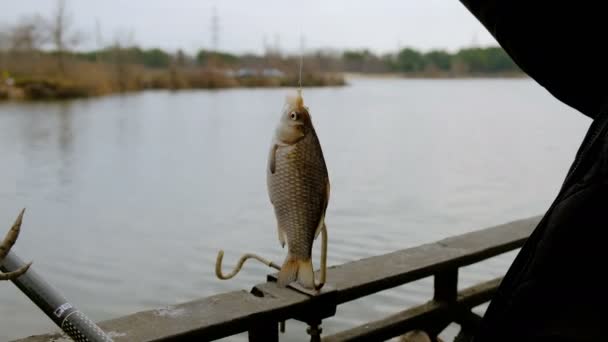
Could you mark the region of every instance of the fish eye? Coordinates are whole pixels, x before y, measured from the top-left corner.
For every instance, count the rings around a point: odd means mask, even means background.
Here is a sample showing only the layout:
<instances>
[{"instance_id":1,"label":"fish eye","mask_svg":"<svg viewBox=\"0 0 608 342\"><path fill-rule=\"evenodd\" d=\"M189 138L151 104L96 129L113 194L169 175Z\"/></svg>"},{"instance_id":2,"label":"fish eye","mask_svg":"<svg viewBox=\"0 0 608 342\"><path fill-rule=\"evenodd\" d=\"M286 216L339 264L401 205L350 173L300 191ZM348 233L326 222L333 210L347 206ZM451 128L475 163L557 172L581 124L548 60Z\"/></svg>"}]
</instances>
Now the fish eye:
<instances>
[{"instance_id":1,"label":"fish eye","mask_svg":"<svg viewBox=\"0 0 608 342\"><path fill-rule=\"evenodd\" d=\"M298 119L298 116L296 112L291 112L290 117L291 119L295 121L296 120Z\"/></svg>"}]
</instances>

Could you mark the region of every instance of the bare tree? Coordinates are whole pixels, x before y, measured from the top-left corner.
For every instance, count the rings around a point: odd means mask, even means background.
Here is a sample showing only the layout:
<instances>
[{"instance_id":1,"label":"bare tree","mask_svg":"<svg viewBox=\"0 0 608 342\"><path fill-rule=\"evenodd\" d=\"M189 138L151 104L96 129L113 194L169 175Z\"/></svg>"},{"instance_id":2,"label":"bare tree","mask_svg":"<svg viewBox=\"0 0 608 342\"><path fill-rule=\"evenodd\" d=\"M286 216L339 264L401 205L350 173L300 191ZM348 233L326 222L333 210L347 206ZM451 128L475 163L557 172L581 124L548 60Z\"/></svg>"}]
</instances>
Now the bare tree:
<instances>
[{"instance_id":1,"label":"bare tree","mask_svg":"<svg viewBox=\"0 0 608 342\"><path fill-rule=\"evenodd\" d=\"M30 52L39 50L44 41L44 37L42 25L43 19L37 15L24 17L12 28L8 34L8 44L10 50L18 52Z\"/></svg>"},{"instance_id":2,"label":"bare tree","mask_svg":"<svg viewBox=\"0 0 608 342\"><path fill-rule=\"evenodd\" d=\"M72 30L72 20L71 15L67 13L65 0L57 0L57 6L53 15L49 22L50 39L56 51L57 56L58 66L61 72L65 72L65 54L71 48L75 47L82 39L81 33Z\"/></svg>"},{"instance_id":3,"label":"bare tree","mask_svg":"<svg viewBox=\"0 0 608 342\"><path fill-rule=\"evenodd\" d=\"M129 66L131 59L131 54L133 46L135 46L134 39L134 32L131 30L126 31L122 30L115 34L114 41L111 48L113 62L115 70L116 80L118 87L121 92L128 90L129 86L129 81L132 75Z\"/></svg>"},{"instance_id":4,"label":"bare tree","mask_svg":"<svg viewBox=\"0 0 608 342\"><path fill-rule=\"evenodd\" d=\"M3 26L0 30L0 83L5 76L7 67L6 68L8 58L7 53L10 47L10 34L8 30Z\"/></svg>"},{"instance_id":5,"label":"bare tree","mask_svg":"<svg viewBox=\"0 0 608 342\"><path fill-rule=\"evenodd\" d=\"M43 21L41 17L36 15L21 17L16 24L6 28L0 35L0 71L6 72L16 65L23 61L23 58L37 57L38 52L44 42L44 35L42 25Z\"/></svg>"},{"instance_id":6,"label":"bare tree","mask_svg":"<svg viewBox=\"0 0 608 342\"><path fill-rule=\"evenodd\" d=\"M0 27L0 52L2 52L7 51L10 47L10 33L8 29L4 27Z\"/></svg>"},{"instance_id":7,"label":"bare tree","mask_svg":"<svg viewBox=\"0 0 608 342\"><path fill-rule=\"evenodd\" d=\"M0 245L0 265L6 256L9 252L11 247L13 246L17 239L19 234L24 212L24 210L22 210L13 225ZM20 276L26 272L29 268L31 266L31 262L14 271L7 273L0 273L0 281L5 280L11 280L16 278Z\"/></svg>"}]
</instances>

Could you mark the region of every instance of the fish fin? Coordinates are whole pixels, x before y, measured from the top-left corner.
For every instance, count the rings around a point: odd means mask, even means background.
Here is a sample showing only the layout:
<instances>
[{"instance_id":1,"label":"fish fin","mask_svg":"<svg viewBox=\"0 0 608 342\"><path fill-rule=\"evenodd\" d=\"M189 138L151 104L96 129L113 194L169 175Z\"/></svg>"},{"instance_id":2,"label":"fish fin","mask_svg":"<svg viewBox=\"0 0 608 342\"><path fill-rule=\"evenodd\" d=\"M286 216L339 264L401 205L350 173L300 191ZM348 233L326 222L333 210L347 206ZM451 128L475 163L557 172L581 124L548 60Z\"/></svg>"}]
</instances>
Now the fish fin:
<instances>
[{"instance_id":1,"label":"fish fin","mask_svg":"<svg viewBox=\"0 0 608 342\"><path fill-rule=\"evenodd\" d=\"M271 173L274 174L276 170L276 152L278 148L278 144L274 144L271 149L271 152L269 158L269 168Z\"/></svg>"},{"instance_id":2,"label":"fish fin","mask_svg":"<svg viewBox=\"0 0 608 342\"><path fill-rule=\"evenodd\" d=\"M277 282L280 287L284 287L297 279L298 268L299 266L298 260L293 257L289 254L288 255L281 268L279 272Z\"/></svg>"},{"instance_id":3,"label":"fish fin","mask_svg":"<svg viewBox=\"0 0 608 342\"><path fill-rule=\"evenodd\" d=\"M314 274L312 260L309 258L308 260L298 261L299 265L297 280L299 284L308 289L315 289Z\"/></svg>"},{"instance_id":4,"label":"fish fin","mask_svg":"<svg viewBox=\"0 0 608 342\"><path fill-rule=\"evenodd\" d=\"M303 287L311 289L314 288L314 273L311 259L305 260L300 260L289 254L279 272L277 284L281 287L285 287L296 280Z\"/></svg>"},{"instance_id":5,"label":"fish fin","mask_svg":"<svg viewBox=\"0 0 608 342\"><path fill-rule=\"evenodd\" d=\"M286 237L284 231L278 225L278 235L279 241L281 245L282 248L284 248L286 241Z\"/></svg>"}]
</instances>

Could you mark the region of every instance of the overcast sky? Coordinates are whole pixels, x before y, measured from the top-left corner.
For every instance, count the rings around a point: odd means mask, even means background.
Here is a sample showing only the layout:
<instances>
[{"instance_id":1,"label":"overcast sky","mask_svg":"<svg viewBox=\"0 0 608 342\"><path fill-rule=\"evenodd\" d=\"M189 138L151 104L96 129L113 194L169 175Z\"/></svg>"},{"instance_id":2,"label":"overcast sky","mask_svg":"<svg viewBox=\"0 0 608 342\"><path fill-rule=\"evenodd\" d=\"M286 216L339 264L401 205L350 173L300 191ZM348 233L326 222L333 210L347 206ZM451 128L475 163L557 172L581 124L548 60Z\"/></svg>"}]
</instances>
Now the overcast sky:
<instances>
[{"instance_id":1,"label":"overcast sky","mask_svg":"<svg viewBox=\"0 0 608 342\"><path fill-rule=\"evenodd\" d=\"M171 0L67 0L67 6L73 20L73 26L87 36L82 48L87 49L96 47L96 23L98 21L103 42L108 43L118 35L124 37L128 31L133 32L133 40L139 45L145 47L158 47L173 51L181 48L189 52L212 47L212 18L213 8L217 8L218 26L218 46L220 50L232 52L262 52L265 40L268 45L277 45L285 52L299 52L300 35L304 36L304 45L307 49L316 48L352 49L368 48L378 53L394 51L399 47L409 46L425 51L436 48L446 49L452 51L473 44L485 46L497 44L492 37L466 9L458 0L374 0L370 1L324 0L293 1L289 0ZM55 0L0 0L4 3L0 12L0 26L5 27L14 23L22 16L35 13L49 17L55 6Z\"/></svg>"}]
</instances>

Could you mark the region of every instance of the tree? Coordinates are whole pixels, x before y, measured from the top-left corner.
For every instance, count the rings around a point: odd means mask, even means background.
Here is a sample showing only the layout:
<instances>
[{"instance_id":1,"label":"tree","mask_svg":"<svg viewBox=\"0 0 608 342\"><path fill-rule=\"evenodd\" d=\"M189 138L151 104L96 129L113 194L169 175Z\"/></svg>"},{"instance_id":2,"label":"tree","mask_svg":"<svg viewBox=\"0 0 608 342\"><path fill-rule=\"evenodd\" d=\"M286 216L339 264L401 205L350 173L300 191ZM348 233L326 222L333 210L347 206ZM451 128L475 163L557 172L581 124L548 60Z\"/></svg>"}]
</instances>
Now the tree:
<instances>
[{"instance_id":1,"label":"tree","mask_svg":"<svg viewBox=\"0 0 608 342\"><path fill-rule=\"evenodd\" d=\"M386 63L385 59L376 55L366 48L362 50L346 51L342 54L342 60L344 64L344 68L346 71L365 72L383 72L389 70L391 65Z\"/></svg>"},{"instance_id":2,"label":"tree","mask_svg":"<svg viewBox=\"0 0 608 342\"><path fill-rule=\"evenodd\" d=\"M186 56L183 50L182 49L178 49L175 58L176 65L179 67L184 67L186 64Z\"/></svg>"},{"instance_id":3,"label":"tree","mask_svg":"<svg viewBox=\"0 0 608 342\"><path fill-rule=\"evenodd\" d=\"M444 51L438 50L434 50L425 54L424 57L428 65L433 65L439 69L439 70L446 71L450 70L451 64L451 60L452 56L448 53Z\"/></svg>"},{"instance_id":4,"label":"tree","mask_svg":"<svg viewBox=\"0 0 608 342\"><path fill-rule=\"evenodd\" d=\"M55 49L60 72L65 73L65 55L69 48L77 45L81 40L81 34L77 31L72 32L71 27L72 22L71 17L66 10L66 0L57 0L57 6L53 15L49 22L50 39Z\"/></svg>"},{"instance_id":5,"label":"tree","mask_svg":"<svg viewBox=\"0 0 608 342\"><path fill-rule=\"evenodd\" d=\"M409 48L403 48L398 54L396 60L396 66L399 71L408 72L417 72L422 70L425 66L425 61L422 55L417 51L413 49Z\"/></svg>"},{"instance_id":6,"label":"tree","mask_svg":"<svg viewBox=\"0 0 608 342\"><path fill-rule=\"evenodd\" d=\"M169 66L170 62L170 55L166 52L160 49L156 48L152 49L144 50L137 48L131 48L132 54L133 62L139 63L147 67L154 68L165 68Z\"/></svg>"},{"instance_id":7,"label":"tree","mask_svg":"<svg viewBox=\"0 0 608 342\"><path fill-rule=\"evenodd\" d=\"M199 65L211 67L217 67L225 65L231 65L235 64L239 61L239 57L232 54L215 51L204 50L200 50L196 56L196 60Z\"/></svg>"},{"instance_id":8,"label":"tree","mask_svg":"<svg viewBox=\"0 0 608 342\"><path fill-rule=\"evenodd\" d=\"M16 52L32 52L40 49L45 40L41 25L43 21L40 16L35 15L21 18L17 24L11 29L6 38L8 42L9 49Z\"/></svg>"},{"instance_id":9,"label":"tree","mask_svg":"<svg viewBox=\"0 0 608 342\"><path fill-rule=\"evenodd\" d=\"M132 58L135 44L134 43L134 35L133 31L129 31L125 32L117 32L111 48L112 61L114 65L115 76L119 91L124 92L129 89L129 82L132 75L129 66L132 62Z\"/></svg>"},{"instance_id":10,"label":"tree","mask_svg":"<svg viewBox=\"0 0 608 342\"><path fill-rule=\"evenodd\" d=\"M6 51L10 48L10 33L6 30L3 28L1 29L0 30L0 53Z\"/></svg>"},{"instance_id":11,"label":"tree","mask_svg":"<svg viewBox=\"0 0 608 342\"><path fill-rule=\"evenodd\" d=\"M472 48L460 50L455 57L459 60L468 65L471 72L492 73L510 71L520 71L517 66L501 47L491 47L489 48Z\"/></svg>"}]
</instances>

